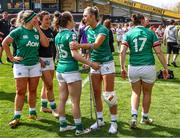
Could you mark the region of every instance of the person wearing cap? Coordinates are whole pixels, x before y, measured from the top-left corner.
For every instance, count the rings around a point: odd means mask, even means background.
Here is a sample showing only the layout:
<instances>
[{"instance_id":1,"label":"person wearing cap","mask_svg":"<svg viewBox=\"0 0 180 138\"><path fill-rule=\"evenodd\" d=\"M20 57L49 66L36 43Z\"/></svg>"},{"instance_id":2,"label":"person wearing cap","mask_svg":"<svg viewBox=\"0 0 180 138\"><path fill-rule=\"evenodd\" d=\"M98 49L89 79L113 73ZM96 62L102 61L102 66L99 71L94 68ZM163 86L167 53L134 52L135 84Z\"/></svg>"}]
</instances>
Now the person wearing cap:
<instances>
[{"instance_id":1,"label":"person wearing cap","mask_svg":"<svg viewBox=\"0 0 180 138\"><path fill-rule=\"evenodd\" d=\"M26 10L19 13L18 12L17 23L18 27L14 30L3 40L2 45L6 53L8 58L14 63L13 71L14 75L16 88L15 105L14 117L13 118L11 122L10 120L9 126L12 128L16 127L20 122L20 119L25 97L26 92L28 89L28 93L29 115L29 119L33 119L35 120L37 119L36 108L36 93L39 80L39 79L41 75L41 67L39 61L39 51L38 51L40 44L45 47L49 47L49 40L41 30L37 19L36 13L30 10ZM9 44L13 43L14 42L15 42L17 46L16 56L14 57L10 51Z\"/></svg>"}]
</instances>

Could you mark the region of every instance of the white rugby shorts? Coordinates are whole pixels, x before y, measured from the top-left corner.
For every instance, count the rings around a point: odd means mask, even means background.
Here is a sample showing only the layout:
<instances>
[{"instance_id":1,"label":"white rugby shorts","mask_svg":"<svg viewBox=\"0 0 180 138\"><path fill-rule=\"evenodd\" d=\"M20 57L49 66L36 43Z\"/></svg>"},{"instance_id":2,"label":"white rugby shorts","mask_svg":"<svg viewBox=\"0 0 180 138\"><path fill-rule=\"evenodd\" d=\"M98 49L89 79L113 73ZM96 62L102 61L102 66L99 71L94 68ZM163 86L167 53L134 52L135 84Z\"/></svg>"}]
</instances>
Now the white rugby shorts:
<instances>
[{"instance_id":1,"label":"white rugby shorts","mask_svg":"<svg viewBox=\"0 0 180 138\"><path fill-rule=\"evenodd\" d=\"M128 72L129 82L134 83L140 80L142 80L144 82L149 83L151 84L155 82L156 78L156 70L154 65L138 66L133 66L129 65L128 68Z\"/></svg>"},{"instance_id":2,"label":"white rugby shorts","mask_svg":"<svg viewBox=\"0 0 180 138\"><path fill-rule=\"evenodd\" d=\"M56 75L58 82L62 82L71 83L78 81L82 80L81 79L80 73L76 71L77 72L70 72L62 73L56 72Z\"/></svg>"},{"instance_id":3,"label":"white rugby shorts","mask_svg":"<svg viewBox=\"0 0 180 138\"><path fill-rule=\"evenodd\" d=\"M115 66L114 61L110 61L102 64L100 64L101 68L99 70L95 70L92 68L90 69L90 73L95 74L101 74L102 75L115 73Z\"/></svg>"},{"instance_id":4,"label":"white rugby shorts","mask_svg":"<svg viewBox=\"0 0 180 138\"><path fill-rule=\"evenodd\" d=\"M37 77L42 75L42 73L40 63L38 63L38 64L30 66L26 66L21 64L14 64L13 66L13 70L14 78L30 77Z\"/></svg>"}]
</instances>

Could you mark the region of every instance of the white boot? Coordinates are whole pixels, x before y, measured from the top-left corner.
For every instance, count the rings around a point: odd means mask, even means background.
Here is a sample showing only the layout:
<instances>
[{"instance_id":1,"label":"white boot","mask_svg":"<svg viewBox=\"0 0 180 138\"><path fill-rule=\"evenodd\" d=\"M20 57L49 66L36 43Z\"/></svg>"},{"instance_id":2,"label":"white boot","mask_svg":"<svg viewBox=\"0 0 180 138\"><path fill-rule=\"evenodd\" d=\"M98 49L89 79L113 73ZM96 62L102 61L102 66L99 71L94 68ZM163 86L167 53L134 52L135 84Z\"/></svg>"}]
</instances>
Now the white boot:
<instances>
[{"instance_id":1,"label":"white boot","mask_svg":"<svg viewBox=\"0 0 180 138\"><path fill-rule=\"evenodd\" d=\"M98 124L97 121L92 125L89 127L93 130L94 130L98 128L99 127L101 127L105 125L104 121L103 121L99 119L98 120Z\"/></svg>"},{"instance_id":2,"label":"white boot","mask_svg":"<svg viewBox=\"0 0 180 138\"><path fill-rule=\"evenodd\" d=\"M116 122L111 122L111 127L110 125L109 132L110 134L114 134L117 133L118 126Z\"/></svg>"},{"instance_id":3,"label":"white boot","mask_svg":"<svg viewBox=\"0 0 180 138\"><path fill-rule=\"evenodd\" d=\"M52 110L52 114L56 119L57 117L58 119L59 115L56 110Z\"/></svg>"}]
</instances>

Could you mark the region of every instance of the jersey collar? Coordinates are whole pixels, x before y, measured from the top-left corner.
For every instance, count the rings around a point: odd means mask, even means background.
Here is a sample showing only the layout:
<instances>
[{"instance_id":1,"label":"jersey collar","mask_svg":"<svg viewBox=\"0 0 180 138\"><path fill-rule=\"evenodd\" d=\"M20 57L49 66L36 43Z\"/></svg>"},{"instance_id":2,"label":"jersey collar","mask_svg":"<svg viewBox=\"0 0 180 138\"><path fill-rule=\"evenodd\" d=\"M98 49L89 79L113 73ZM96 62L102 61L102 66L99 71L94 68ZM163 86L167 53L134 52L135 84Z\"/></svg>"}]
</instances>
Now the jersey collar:
<instances>
[{"instance_id":1,"label":"jersey collar","mask_svg":"<svg viewBox=\"0 0 180 138\"><path fill-rule=\"evenodd\" d=\"M67 28L60 28L61 33L62 31L66 31L70 29Z\"/></svg>"},{"instance_id":2,"label":"jersey collar","mask_svg":"<svg viewBox=\"0 0 180 138\"><path fill-rule=\"evenodd\" d=\"M95 30L95 29L102 23L98 22L95 28L90 27L92 28L91 29Z\"/></svg>"},{"instance_id":3,"label":"jersey collar","mask_svg":"<svg viewBox=\"0 0 180 138\"><path fill-rule=\"evenodd\" d=\"M141 25L136 25L138 26L134 26L136 27L134 28L145 27Z\"/></svg>"}]
</instances>

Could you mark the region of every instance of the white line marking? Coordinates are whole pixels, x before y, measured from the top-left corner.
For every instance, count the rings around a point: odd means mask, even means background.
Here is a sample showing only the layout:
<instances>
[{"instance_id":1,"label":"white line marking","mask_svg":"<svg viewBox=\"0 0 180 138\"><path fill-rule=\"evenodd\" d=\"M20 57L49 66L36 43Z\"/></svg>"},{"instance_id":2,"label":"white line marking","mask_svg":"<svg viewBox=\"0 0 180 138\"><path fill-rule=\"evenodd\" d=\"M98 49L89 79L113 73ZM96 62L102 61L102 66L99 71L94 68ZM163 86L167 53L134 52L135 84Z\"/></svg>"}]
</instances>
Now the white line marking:
<instances>
[{"instance_id":1,"label":"white line marking","mask_svg":"<svg viewBox=\"0 0 180 138\"><path fill-rule=\"evenodd\" d=\"M84 87L87 83L89 80L89 75L83 80L82 84L82 88L84 88Z\"/></svg>"}]
</instances>

